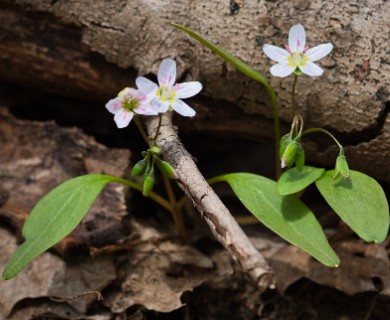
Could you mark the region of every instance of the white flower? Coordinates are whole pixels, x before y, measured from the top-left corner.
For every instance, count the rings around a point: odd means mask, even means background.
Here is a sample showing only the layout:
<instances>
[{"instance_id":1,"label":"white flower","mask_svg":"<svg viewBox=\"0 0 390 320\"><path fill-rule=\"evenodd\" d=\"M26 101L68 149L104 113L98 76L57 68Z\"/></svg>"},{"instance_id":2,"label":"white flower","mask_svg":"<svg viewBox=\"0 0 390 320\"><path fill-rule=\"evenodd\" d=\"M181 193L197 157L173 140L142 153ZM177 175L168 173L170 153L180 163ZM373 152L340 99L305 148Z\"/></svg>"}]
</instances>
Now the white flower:
<instances>
[{"instance_id":1,"label":"white flower","mask_svg":"<svg viewBox=\"0 0 390 320\"><path fill-rule=\"evenodd\" d=\"M184 98L188 98L193 96L200 92L202 88L201 82L194 81L183 83L175 84L176 76L176 64L174 60L170 59L164 59L161 64L158 71L158 85L144 77L137 77L136 82L137 86L142 90L146 92L151 92L154 97L151 102L154 108L160 113L162 113L172 109L183 116L193 117L197 112L180 99Z\"/></svg>"},{"instance_id":2,"label":"white flower","mask_svg":"<svg viewBox=\"0 0 390 320\"><path fill-rule=\"evenodd\" d=\"M142 115L156 115L159 113L154 110L150 104L151 97L145 92L141 90L137 90L132 88L125 88L119 93L117 98L112 99L106 104L106 108L114 115L114 120L118 128L123 128L128 126L133 117L135 113Z\"/></svg>"},{"instance_id":3,"label":"white flower","mask_svg":"<svg viewBox=\"0 0 390 320\"><path fill-rule=\"evenodd\" d=\"M285 77L294 72L297 74L304 73L310 76L318 76L322 75L323 71L320 67L313 63L329 54L333 48L332 43L321 44L310 49L306 45L306 39L304 27L298 23L290 29L288 46L285 46L287 50L271 45L267 44L263 46L264 53L271 59L279 63L270 68L270 71L273 76L281 77Z\"/></svg>"}]
</instances>

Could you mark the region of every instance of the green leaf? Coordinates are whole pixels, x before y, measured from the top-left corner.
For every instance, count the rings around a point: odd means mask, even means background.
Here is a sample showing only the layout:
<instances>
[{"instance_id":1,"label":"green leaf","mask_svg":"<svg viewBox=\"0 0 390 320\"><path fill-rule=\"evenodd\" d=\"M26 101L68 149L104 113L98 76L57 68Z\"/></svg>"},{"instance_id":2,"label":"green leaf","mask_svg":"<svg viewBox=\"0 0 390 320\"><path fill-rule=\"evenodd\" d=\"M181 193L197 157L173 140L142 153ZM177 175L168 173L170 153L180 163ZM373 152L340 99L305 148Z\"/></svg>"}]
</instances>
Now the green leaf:
<instances>
[{"instance_id":1,"label":"green leaf","mask_svg":"<svg viewBox=\"0 0 390 320\"><path fill-rule=\"evenodd\" d=\"M384 192L380 185L372 178L360 172L356 171L350 170L350 178L346 179L341 176L333 180L336 170L331 170L326 172L320 179L316 181L316 185L322 195L331 207L340 217L343 221L363 239L368 242L374 242L379 243L384 241L388 235L389 225L389 206Z\"/></svg>"},{"instance_id":2,"label":"green leaf","mask_svg":"<svg viewBox=\"0 0 390 320\"><path fill-rule=\"evenodd\" d=\"M277 190L276 182L261 176L248 173L234 173L221 176L211 179L210 183L220 181L227 181L237 196L247 209L266 226L283 238L304 250L325 265L332 267L337 267L340 263L339 259L329 244L319 223L310 209L301 202L295 195L280 196Z\"/></svg>"},{"instance_id":3,"label":"green leaf","mask_svg":"<svg viewBox=\"0 0 390 320\"><path fill-rule=\"evenodd\" d=\"M277 100L275 92L266 79L262 74L256 71L247 64L242 61L204 37L197 33L192 30L178 24L172 23L173 26L180 30L185 32L192 37L211 50L221 58L235 67L240 71L246 75L264 85L266 90L270 96L273 105L276 106Z\"/></svg>"},{"instance_id":4,"label":"green leaf","mask_svg":"<svg viewBox=\"0 0 390 320\"><path fill-rule=\"evenodd\" d=\"M304 189L311 184L317 180L324 173L325 169L321 168L317 168L308 166L304 166L302 170L300 170L296 167L289 169L282 174L277 183L277 188L280 195L284 195L293 194L298 192Z\"/></svg>"},{"instance_id":5,"label":"green leaf","mask_svg":"<svg viewBox=\"0 0 390 320\"><path fill-rule=\"evenodd\" d=\"M51 191L38 202L31 212L25 223L22 231L25 241L16 251L6 266L2 276L5 279L9 279L15 276L19 272L35 258L66 236L76 227L87 212L105 185L110 182L120 182L118 178L105 175L92 174L78 177L68 180Z\"/></svg>"}]
</instances>

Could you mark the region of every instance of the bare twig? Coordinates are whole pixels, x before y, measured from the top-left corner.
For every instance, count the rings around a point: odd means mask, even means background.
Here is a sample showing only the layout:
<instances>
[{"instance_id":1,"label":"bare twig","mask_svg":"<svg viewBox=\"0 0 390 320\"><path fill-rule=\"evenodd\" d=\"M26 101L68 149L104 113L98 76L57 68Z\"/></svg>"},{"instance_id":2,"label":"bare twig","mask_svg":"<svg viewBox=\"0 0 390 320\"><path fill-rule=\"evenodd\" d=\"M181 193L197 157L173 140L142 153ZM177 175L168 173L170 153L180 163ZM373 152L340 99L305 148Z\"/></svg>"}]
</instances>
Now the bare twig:
<instances>
[{"instance_id":1,"label":"bare twig","mask_svg":"<svg viewBox=\"0 0 390 320\"><path fill-rule=\"evenodd\" d=\"M274 288L275 284L274 273L263 257L254 246L234 219L230 213L200 173L191 156L184 147L180 141L175 129L172 124L171 115L163 115L160 128L160 132L156 140L156 145L160 147L163 156L176 170L178 184L190 199L206 221L215 237L228 251L237 262L241 265L244 270L255 282L262 291L268 288ZM147 129L149 136L154 136L159 122L158 117L154 117L147 121Z\"/></svg>"}]
</instances>

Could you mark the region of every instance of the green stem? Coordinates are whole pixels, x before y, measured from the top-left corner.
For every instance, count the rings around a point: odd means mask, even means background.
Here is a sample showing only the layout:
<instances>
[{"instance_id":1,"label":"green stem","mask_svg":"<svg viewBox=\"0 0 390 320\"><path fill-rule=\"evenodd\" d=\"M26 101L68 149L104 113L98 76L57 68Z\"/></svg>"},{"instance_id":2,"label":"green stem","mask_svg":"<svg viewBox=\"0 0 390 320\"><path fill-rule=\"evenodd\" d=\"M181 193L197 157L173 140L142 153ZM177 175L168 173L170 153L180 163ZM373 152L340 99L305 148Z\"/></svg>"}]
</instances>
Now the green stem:
<instances>
[{"instance_id":1,"label":"green stem","mask_svg":"<svg viewBox=\"0 0 390 320\"><path fill-rule=\"evenodd\" d=\"M169 202L165 199L156 193L152 191L151 193L150 191L149 197L157 203L166 209L171 212L173 211L173 208ZM135 182L125 179L117 177L115 177L115 181L112 182L117 182L126 185L129 187L141 192L141 194L143 190L143 186Z\"/></svg>"},{"instance_id":2,"label":"green stem","mask_svg":"<svg viewBox=\"0 0 390 320\"><path fill-rule=\"evenodd\" d=\"M177 209L181 211L183 207L189 199L188 198L185 194L177 201L176 206Z\"/></svg>"},{"instance_id":3,"label":"green stem","mask_svg":"<svg viewBox=\"0 0 390 320\"><path fill-rule=\"evenodd\" d=\"M292 112L291 117L293 120L296 114L296 109L295 92L296 86L298 78L298 75L296 74L294 74L294 78L292 88L292 94L291 98L292 104Z\"/></svg>"},{"instance_id":4,"label":"green stem","mask_svg":"<svg viewBox=\"0 0 390 320\"><path fill-rule=\"evenodd\" d=\"M310 133L317 132L321 132L327 135L332 138L337 145L340 149L340 154L343 154L344 151L343 147L333 135L328 131L322 128L311 128L302 132L302 136Z\"/></svg>"},{"instance_id":5,"label":"green stem","mask_svg":"<svg viewBox=\"0 0 390 320\"><path fill-rule=\"evenodd\" d=\"M176 197L175 197L173 189L170 181L166 174L163 171L162 174L164 183L172 210L170 210L177 230L179 234L183 241L187 241L186 231L183 220L181 209L177 205Z\"/></svg>"},{"instance_id":6,"label":"green stem","mask_svg":"<svg viewBox=\"0 0 390 320\"><path fill-rule=\"evenodd\" d=\"M138 117L138 116L135 115L133 119L138 129L147 145L149 146L150 144L149 138L144 129Z\"/></svg>"},{"instance_id":7,"label":"green stem","mask_svg":"<svg viewBox=\"0 0 390 320\"><path fill-rule=\"evenodd\" d=\"M153 141L154 143L155 144L159 133L162 121L162 116L163 115L159 114L159 119L157 128L155 134Z\"/></svg>"}]
</instances>

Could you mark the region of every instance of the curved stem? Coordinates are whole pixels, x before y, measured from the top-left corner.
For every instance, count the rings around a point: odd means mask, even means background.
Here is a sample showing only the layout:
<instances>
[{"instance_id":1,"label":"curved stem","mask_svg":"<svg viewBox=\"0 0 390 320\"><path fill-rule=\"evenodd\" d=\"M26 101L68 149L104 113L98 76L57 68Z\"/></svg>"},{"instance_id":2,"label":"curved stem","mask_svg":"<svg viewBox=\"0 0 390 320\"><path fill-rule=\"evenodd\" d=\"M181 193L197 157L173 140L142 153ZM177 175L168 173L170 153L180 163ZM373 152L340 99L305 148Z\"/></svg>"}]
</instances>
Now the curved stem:
<instances>
[{"instance_id":1,"label":"curved stem","mask_svg":"<svg viewBox=\"0 0 390 320\"><path fill-rule=\"evenodd\" d=\"M294 74L294 78L292 88L291 102L292 104L292 112L291 116L293 120L296 114L296 109L295 92L296 86L298 78L298 75L296 74Z\"/></svg>"},{"instance_id":2,"label":"curved stem","mask_svg":"<svg viewBox=\"0 0 390 320\"><path fill-rule=\"evenodd\" d=\"M181 209L177 205L176 197L175 197L173 189L170 181L166 174L163 171L162 174L164 183L172 210L170 210L177 230L179 234L183 241L187 241L186 231L183 220Z\"/></svg>"},{"instance_id":3,"label":"curved stem","mask_svg":"<svg viewBox=\"0 0 390 320\"><path fill-rule=\"evenodd\" d=\"M315 132L321 132L327 135L332 138L337 145L340 149L340 155L343 151L343 147L333 135L328 131L322 128L311 128L302 132L302 136L306 134L312 133Z\"/></svg>"},{"instance_id":4,"label":"curved stem","mask_svg":"<svg viewBox=\"0 0 390 320\"><path fill-rule=\"evenodd\" d=\"M165 199L156 193L152 191L149 195L150 198L163 207L167 210L171 212L173 211L173 208L169 202ZM113 182L115 182L123 184L128 186L129 187L141 192L141 194L143 190L143 186L133 181L117 177L115 177L115 181L113 178Z\"/></svg>"},{"instance_id":5,"label":"curved stem","mask_svg":"<svg viewBox=\"0 0 390 320\"><path fill-rule=\"evenodd\" d=\"M153 139L153 140L154 145L156 141L159 133L162 121L162 116L163 115L159 114L159 118L158 125L156 130L155 135Z\"/></svg>"},{"instance_id":6,"label":"curved stem","mask_svg":"<svg viewBox=\"0 0 390 320\"><path fill-rule=\"evenodd\" d=\"M189 199L188 198L185 194L177 201L176 206L177 209L181 211L183 207Z\"/></svg>"},{"instance_id":7,"label":"curved stem","mask_svg":"<svg viewBox=\"0 0 390 320\"><path fill-rule=\"evenodd\" d=\"M135 115L133 119L138 129L142 136L142 137L148 146L149 146L150 143L149 138L144 129L138 117L138 116Z\"/></svg>"}]
</instances>

